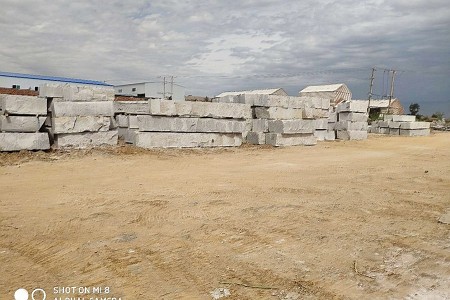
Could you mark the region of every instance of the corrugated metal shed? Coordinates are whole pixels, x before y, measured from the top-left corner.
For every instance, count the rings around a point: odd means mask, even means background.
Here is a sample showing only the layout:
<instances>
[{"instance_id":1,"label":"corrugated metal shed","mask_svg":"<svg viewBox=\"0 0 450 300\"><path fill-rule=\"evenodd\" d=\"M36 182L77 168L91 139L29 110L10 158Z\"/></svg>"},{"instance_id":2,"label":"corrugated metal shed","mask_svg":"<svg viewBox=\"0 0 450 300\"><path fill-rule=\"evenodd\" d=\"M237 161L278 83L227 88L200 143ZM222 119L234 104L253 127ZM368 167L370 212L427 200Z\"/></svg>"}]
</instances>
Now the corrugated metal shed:
<instances>
[{"instance_id":1,"label":"corrugated metal shed","mask_svg":"<svg viewBox=\"0 0 450 300\"><path fill-rule=\"evenodd\" d=\"M287 96L287 93L281 88L276 88L272 89L268 89L250 90L244 91L226 92L222 93L216 96L216 98L218 98L228 96L235 96L243 94L247 94L266 95L278 95Z\"/></svg>"},{"instance_id":2,"label":"corrugated metal shed","mask_svg":"<svg viewBox=\"0 0 450 300\"><path fill-rule=\"evenodd\" d=\"M110 86L113 86L104 82L91 80L87 80L71 78L61 77L46 76L40 75L25 74L6 72L0 72L0 76L5 77L15 78L30 79L59 82L68 83L82 84L89 85Z\"/></svg>"}]
</instances>

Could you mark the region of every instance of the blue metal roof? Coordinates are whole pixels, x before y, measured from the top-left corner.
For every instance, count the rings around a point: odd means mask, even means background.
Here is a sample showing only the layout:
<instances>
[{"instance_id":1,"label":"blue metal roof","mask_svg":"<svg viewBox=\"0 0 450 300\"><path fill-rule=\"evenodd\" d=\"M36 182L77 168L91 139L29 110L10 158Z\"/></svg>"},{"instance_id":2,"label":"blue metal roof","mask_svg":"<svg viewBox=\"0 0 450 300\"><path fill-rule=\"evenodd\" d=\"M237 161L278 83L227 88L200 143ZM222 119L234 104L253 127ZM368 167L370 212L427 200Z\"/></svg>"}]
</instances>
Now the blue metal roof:
<instances>
[{"instance_id":1,"label":"blue metal roof","mask_svg":"<svg viewBox=\"0 0 450 300\"><path fill-rule=\"evenodd\" d=\"M92 85L110 86L114 86L113 85L105 83L105 82L89 80L76 79L72 78L58 77L46 76L38 75L24 74L16 73L4 72L0 72L0 76L7 77L21 78L28 79L32 79L50 81L81 84Z\"/></svg>"}]
</instances>

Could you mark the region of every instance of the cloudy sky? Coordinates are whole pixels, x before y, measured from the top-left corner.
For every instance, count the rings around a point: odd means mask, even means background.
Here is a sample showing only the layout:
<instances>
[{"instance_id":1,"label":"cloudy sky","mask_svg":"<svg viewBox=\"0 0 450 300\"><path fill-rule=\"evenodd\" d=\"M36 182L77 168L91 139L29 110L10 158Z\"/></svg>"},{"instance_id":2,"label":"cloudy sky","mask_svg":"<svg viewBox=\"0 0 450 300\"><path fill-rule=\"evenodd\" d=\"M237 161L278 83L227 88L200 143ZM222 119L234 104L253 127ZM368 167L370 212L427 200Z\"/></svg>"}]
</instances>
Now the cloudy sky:
<instances>
[{"instance_id":1,"label":"cloudy sky","mask_svg":"<svg viewBox=\"0 0 450 300\"><path fill-rule=\"evenodd\" d=\"M0 71L71 77L100 80L113 84L160 80L157 76L174 75L176 82L186 87L187 94L214 96L223 91L261 88L282 87L292 96L307 85L344 82L351 88L355 99L367 99L371 68L376 65L375 94L386 93L388 74L383 69L398 69L394 95L399 97L406 108L413 102L421 104L421 113L430 114L440 110L450 116L450 6L447 0L287 0L283 1L265 0L215 0L87 1L0 0Z\"/></svg>"}]
</instances>

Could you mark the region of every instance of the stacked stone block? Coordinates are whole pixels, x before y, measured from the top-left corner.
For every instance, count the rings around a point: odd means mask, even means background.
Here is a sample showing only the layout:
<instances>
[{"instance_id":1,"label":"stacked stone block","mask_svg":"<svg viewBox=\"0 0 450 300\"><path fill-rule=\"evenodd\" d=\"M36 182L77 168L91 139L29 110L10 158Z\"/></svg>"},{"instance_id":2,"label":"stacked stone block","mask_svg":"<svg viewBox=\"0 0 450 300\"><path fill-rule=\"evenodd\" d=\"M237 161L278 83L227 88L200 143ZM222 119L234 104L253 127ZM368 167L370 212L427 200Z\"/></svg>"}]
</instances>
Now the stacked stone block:
<instances>
[{"instance_id":1,"label":"stacked stone block","mask_svg":"<svg viewBox=\"0 0 450 300\"><path fill-rule=\"evenodd\" d=\"M80 87L69 85L43 85L40 89L39 97L47 101L50 122L49 123L48 129L53 140L55 148L85 148L96 147L106 145L116 145L118 136L114 114L113 104L114 98L114 92L113 88L105 88L85 86Z\"/></svg>"},{"instance_id":2,"label":"stacked stone block","mask_svg":"<svg viewBox=\"0 0 450 300\"><path fill-rule=\"evenodd\" d=\"M409 136L426 136L430 135L430 122L417 122L415 116L411 115L385 115L383 121L376 121L372 123L371 127L370 132L374 133L394 135Z\"/></svg>"},{"instance_id":3,"label":"stacked stone block","mask_svg":"<svg viewBox=\"0 0 450 300\"><path fill-rule=\"evenodd\" d=\"M50 148L49 134L43 130L47 117L47 105L46 100L33 96L5 95L0 95L0 151L40 150L46 150Z\"/></svg>"},{"instance_id":4,"label":"stacked stone block","mask_svg":"<svg viewBox=\"0 0 450 300\"><path fill-rule=\"evenodd\" d=\"M336 131L336 138L342 140L362 140L367 139L368 127L368 116L367 112L368 108L368 102L366 101L353 100L344 102L338 104L336 108L337 116L337 121L334 127Z\"/></svg>"}]
</instances>

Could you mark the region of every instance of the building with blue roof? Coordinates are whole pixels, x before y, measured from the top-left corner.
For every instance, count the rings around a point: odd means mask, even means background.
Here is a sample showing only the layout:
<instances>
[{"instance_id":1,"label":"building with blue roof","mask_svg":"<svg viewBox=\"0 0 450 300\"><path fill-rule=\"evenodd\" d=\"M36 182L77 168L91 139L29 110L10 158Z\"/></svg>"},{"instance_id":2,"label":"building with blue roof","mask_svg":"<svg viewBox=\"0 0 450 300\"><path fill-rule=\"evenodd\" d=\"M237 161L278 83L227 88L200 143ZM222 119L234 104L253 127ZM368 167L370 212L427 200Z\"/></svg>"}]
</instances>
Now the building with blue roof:
<instances>
[{"instance_id":1,"label":"building with blue roof","mask_svg":"<svg viewBox=\"0 0 450 300\"><path fill-rule=\"evenodd\" d=\"M38 75L25 74L6 72L0 72L0 87L8 88L23 89L28 89L38 91L40 85L47 84L68 84L78 86L86 86L109 87L113 87L113 86L104 82L91 80L87 80L71 78L61 77L57 77Z\"/></svg>"}]
</instances>

